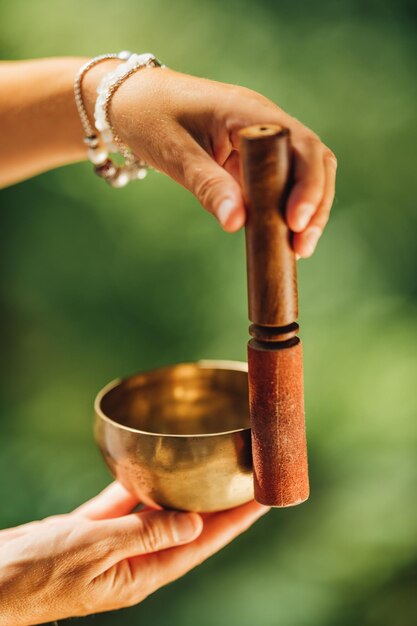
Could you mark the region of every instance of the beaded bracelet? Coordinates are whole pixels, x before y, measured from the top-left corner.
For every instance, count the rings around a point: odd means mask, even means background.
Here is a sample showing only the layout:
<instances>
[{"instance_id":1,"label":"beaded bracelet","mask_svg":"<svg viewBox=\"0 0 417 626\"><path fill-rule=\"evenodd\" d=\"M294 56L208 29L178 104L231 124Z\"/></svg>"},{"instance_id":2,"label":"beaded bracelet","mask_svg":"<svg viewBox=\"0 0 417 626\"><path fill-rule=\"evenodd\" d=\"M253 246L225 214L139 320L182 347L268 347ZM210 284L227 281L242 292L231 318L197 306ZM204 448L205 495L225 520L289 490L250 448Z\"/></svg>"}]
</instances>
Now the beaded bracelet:
<instances>
[{"instance_id":1,"label":"beaded bracelet","mask_svg":"<svg viewBox=\"0 0 417 626\"><path fill-rule=\"evenodd\" d=\"M149 167L144 161L137 159L131 150L124 144L111 125L109 114L111 100L114 94L123 82L136 71L144 67L163 67L154 55L148 54L139 55L124 51L117 54L112 53L98 56L86 63L78 72L74 86L76 103L85 135L84 141L88 147L87 154L90 161L94 164L96 173L113 187L123 187L131 180L145 178ZM100 62L112 58L117 58L123 61L116 69L107 73L101 81L97 90L98 94L95 109L95 123L98 134L91 125L86 111L82 96L82 81L87 71ZM124 157L124 162L121 166L110 158L109 152L118 152Z\"/></svg>"},{"instance_id":2,"label":"beaded bracelet","mask_svg":"<svg viewBox=\"0 0 417 626\"><path fill-rule=\"evenodd\" d=\"M110 107L111 101L115 93L125 80L135 72L146 67L161 67L161 65L154 55L147 53L139 55L137 54L132 54L129 59L120 65L114 70L107 73L102 80L97 90L98 96L96 103L94 116L96 128L101 134L103 140L109 151L116 150L124 157L124 168L119 173L117 178L118 186L122 186L131 180L144 178L148 171L148 166L144 161L137 159L130 149L123 142L112 126L110 119ZM104 163L102 168L107 168Z\"/></svg>"}]
</instances>

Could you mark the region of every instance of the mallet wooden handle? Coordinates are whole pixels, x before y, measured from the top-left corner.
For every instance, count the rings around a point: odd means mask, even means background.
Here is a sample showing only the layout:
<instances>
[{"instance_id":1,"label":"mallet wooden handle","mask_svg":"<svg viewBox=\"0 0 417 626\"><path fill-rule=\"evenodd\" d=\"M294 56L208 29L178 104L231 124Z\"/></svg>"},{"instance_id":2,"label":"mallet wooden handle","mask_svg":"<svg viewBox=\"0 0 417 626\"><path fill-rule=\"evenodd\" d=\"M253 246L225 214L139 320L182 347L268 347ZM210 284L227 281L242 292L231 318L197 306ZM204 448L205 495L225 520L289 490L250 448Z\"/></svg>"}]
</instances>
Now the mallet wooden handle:
<instances>
[{"instance_id":1,"label":"mallet wooden handle","mask_svg":"<svg viewBox=\"0 0 417 626\"><path fill-rule=\"evenodd\" d=\"M278 126L253 126L242 130L240 134L241 158L245 199L247 207L246 239L249 309L249 319L256 325L282 327L291 324L298 319L298 307L296 263L290 240L290 232L286 224L284 211L289 179L291 162L289 139L289 131Z\"/></svg>"},{"instance_id":2,"label":"mallet wooden handle","mask_svg":"<svg viewBox=\"0 0 417 626\"><path fill-rule=\"evenodd\" d=\"M289 506L304 501L309 493L304 415L303 375L301 342L297 336L298 300L295 256L291 246L290 233L285 220L285 205L291 176L291 156L289 130L275 125L251 126L240 131L240 148L243 189L247 211L246 239L249 313L251 340L248 345L249 385L254 471L255 497L259 502L272 506Z\"/></svg>"}]
</instances>

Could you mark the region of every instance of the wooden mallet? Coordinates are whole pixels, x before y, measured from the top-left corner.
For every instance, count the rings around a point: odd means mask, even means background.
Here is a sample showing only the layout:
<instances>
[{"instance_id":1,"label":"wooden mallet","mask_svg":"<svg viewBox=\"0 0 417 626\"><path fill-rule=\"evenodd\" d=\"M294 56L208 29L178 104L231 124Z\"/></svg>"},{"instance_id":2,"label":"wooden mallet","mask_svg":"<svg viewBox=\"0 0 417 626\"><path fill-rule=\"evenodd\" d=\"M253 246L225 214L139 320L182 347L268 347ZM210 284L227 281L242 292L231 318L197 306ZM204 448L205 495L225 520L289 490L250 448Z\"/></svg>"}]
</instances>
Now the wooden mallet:
<instances>
[{"instance_id":1,"label":"wooden mallet","mask_svg":"<svg viewBox=\"0 0 417 626\"><path fill-rule=\"evenodd\" d=\"M285 220L285 206L291 179L291 156L290 135L288 129L269 124L244 128L239 133L242 182L247 213L246 232L246 245L250 331L252 338L248 344L249 397L251 423L255 497L258 502L269 506L284 507L299 504L308 498L309 490L304 407L302 345L297 335L298 303L296 261L290 239L291 234Z\"/></svg>"}]
</instances>

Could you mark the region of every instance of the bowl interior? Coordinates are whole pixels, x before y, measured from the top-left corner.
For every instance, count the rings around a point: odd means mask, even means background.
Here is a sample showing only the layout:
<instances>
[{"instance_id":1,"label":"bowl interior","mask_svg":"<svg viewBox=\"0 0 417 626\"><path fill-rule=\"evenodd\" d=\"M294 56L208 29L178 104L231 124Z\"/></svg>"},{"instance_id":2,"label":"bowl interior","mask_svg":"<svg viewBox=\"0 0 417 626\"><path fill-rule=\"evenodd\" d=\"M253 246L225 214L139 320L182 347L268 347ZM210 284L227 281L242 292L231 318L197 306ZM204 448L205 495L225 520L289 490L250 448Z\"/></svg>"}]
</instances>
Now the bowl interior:
<instances>
[{"instance_id":1,"label":"bowl interior","mask_svg":"<svg viewBox=\"0 0 417 626\"><path fill-rule=\"evenodd\" d=\"M100 410L108 418L118 424L146 433L170 435L211 435L249 428L248 393L247 373L244 364L235 364L236 369L231 366L217 366L203 363L183 364L156 370L131 377L116 384L105 392L99 403Z\"/></svg>"}]
</instances>

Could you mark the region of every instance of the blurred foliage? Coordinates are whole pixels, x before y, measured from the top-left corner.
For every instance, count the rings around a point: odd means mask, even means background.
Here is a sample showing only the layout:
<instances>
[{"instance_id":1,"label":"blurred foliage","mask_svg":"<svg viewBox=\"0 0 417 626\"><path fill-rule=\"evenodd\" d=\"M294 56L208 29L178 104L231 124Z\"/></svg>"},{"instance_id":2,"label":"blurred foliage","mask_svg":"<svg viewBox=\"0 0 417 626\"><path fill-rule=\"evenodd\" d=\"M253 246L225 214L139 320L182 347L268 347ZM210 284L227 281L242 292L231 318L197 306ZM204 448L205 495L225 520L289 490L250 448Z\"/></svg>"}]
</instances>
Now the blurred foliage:
<instances>
[{"instance_id":1,"label":"blurred foliage","mask_svg":"<svg viewBox=\"0 0 417 626\"><path fill-rule=\"evenodd\" d=\"M312 487L311 501L295 509L275 511L224 551L181 580L155 594L139 606L120 612L83 619L80 623L203 626L410 626L417 623L416 469L416 266L417 258L415 197L416 5L410 1L248 1L184 0L57 2L16 0L0 4L1 54L5 58L96 54L120 49L151 50L173 68L215 79L246 85L267 95L320 134L340 158L338 189L332 220L313 260L299 262L302 331L305 353L306 400ZM198 358L245 358L247 319L243 234L225 235L186 191L156 172L142 183L115 192L94 178L87 163L56 170L2 191L0 216L2 371L0 426L1 526L8 526L70 509L97 492L110 480L92 441L91 416L94 395L109 379L154 366Z\"/></svg>"}]
</instances>

